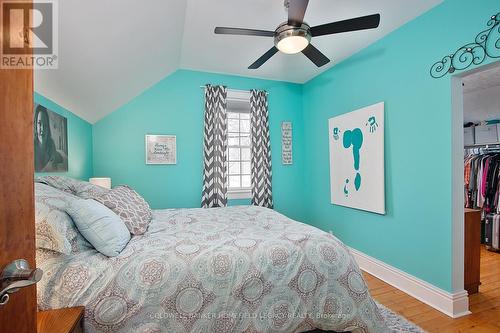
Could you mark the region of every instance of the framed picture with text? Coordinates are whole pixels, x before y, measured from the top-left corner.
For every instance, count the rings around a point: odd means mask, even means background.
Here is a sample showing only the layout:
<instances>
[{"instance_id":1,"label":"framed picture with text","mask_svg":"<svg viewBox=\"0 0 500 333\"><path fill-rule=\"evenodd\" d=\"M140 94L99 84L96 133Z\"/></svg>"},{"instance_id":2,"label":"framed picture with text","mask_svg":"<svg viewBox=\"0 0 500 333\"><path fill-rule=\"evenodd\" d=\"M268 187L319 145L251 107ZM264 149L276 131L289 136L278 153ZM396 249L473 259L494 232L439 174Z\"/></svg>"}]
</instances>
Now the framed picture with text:
<instances>
[{"instance_id":1,"label":"framed picture with text","mask_svg":"<svg viewBox=\"0 0 500 333\"><path fill-rule=\"evenodd\" d=\"M145 142L146 164L156 165L171 164L176 164L176 135L145 135Z\"/></svg>"}]
</instances>

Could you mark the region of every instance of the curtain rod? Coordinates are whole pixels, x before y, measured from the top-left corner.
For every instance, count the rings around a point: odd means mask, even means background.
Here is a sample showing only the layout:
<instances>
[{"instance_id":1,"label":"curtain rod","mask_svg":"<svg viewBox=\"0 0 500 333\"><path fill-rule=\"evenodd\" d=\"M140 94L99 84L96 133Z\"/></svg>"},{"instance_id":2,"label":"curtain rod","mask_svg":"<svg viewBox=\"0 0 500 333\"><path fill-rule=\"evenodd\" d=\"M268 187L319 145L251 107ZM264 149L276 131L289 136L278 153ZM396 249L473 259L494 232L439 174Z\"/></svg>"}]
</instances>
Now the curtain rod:
<instances>
[{"instance_id":1,"label":"curtain rod","mask_svg":"<svg viewBox=\"0 0 500 333\"><path fill-rule=\"evenodd\" d=\"M243 91L248 92L251 90L244 90L232 89L228 88L225 86L223 87L225 87L229 90L238 91ZM206 85L202 85L203 86L200 86L201 89L206 88ZM264 91L266 95L269 95L269 92L265 91Z\"/></svg>"}]
</instances>

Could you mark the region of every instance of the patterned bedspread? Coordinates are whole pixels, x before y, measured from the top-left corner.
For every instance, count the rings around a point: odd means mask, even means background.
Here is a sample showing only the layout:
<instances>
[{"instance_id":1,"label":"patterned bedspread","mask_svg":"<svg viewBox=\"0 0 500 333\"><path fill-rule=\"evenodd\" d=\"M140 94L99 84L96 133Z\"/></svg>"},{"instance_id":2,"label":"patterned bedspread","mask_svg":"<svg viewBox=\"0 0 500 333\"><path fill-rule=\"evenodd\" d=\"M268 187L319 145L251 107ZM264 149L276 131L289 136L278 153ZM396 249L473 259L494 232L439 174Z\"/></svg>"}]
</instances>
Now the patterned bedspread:
<instances>
[{"instance_id":1,"label":"patterned bedspread","mask_svg":"<svg viewBox=\"0 0 500 333\"><path fill-rule=\"evenodd\" d=\"M147 232L143 235L134 237L118 257L109 258L90 248L69 256L41 250L37 250L37 265L46 272L38 287L38 302L40 310L81 305L85 306L85 332L303 332L317 328L341 332L355 329L363 332L388 332L384 320L370 295L357 265L344 244L333 236L318 229L292 220L272 210L251 206L238 206L229 208L157 210Z\"/></svg>"}]
</instances>

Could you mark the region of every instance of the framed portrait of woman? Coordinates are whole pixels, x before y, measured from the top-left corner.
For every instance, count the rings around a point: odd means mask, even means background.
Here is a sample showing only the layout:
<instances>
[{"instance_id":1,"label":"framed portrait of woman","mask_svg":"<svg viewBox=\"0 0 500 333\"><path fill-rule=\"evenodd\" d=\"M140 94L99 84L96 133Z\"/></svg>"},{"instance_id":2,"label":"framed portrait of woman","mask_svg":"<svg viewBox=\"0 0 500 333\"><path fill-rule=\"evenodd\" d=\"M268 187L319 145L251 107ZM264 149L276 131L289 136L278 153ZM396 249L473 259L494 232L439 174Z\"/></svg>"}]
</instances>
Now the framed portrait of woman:
<instances>
[{"instance_id":1,"label":"framed portrait of woman","mask_svg":"<svg viewBox=\"0 0 500 333\"><path fill-rule=\"evenodd\" d=\"M34 117L34 136L35 172L64 172L68 171L68 151L67 128L67 119L39 104L35 104Z\"/></svg>"}]
</instances>

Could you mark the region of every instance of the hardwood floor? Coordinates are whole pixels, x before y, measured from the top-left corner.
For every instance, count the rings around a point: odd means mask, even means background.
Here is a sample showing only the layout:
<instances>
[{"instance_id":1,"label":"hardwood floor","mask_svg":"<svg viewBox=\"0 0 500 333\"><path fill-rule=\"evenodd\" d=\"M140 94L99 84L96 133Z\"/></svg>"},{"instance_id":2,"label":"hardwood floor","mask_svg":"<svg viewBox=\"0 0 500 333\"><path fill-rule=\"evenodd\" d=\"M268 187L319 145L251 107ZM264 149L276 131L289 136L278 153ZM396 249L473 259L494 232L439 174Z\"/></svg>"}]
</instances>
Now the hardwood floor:
<instances>
[{"instance_id":1,"label":"hardwood floor","mask_svg":"<svg viewBox=\"0 0 500 333\"><path fill-rule=\"evenodd\" d=\"M429 332L449 333L453 332L468 333L496 333L500 332L500 253L495 253L487 251L483 246L481 252L481 285L479 289L479 293L473 295L469 298L471 314L457 319L452 319L438 311L376 278L368 273L364 273L368 285L371 293L377 301L394 311L402 315L425 330Z\"/></svg>"}]
</instances>

